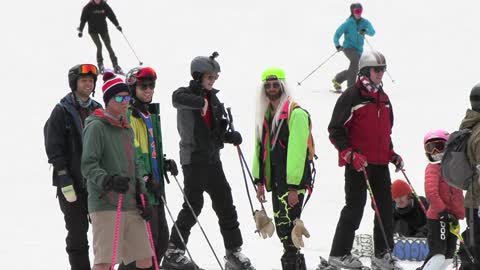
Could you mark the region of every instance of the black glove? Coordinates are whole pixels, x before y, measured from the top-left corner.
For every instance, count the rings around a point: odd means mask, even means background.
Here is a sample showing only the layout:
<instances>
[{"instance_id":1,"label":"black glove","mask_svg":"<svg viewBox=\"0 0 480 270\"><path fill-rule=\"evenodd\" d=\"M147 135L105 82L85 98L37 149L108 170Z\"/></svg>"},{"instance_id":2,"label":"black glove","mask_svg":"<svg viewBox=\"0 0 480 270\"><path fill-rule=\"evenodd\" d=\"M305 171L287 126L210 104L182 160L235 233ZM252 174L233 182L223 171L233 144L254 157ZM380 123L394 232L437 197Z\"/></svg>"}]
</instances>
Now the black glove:
<instances>
[{"instance_id":1,"label":"black glove","mask_svg":"<svg viewBox=\"0 0 480 270\"><path fill-rule=\"evenodd\" d=\"M225 141L226 143L230 143L236 146L240 145L242 142L242 137L240 133L236 131L230 131L232 132L227 132L225 135Z\"/></svg>"},{"instance_id":2,"label":"black glove","mask_svg":"<svg viewBox=\"0 0 480 270\"><path fill-rule=\"evenodd\" d=\"M364 36L366 33L366 29L362 29L361 30L360 29L358 33L360 33L358 34Z\"/></svg>"},{"instance_id":3,"label":"black glove","mask_svg":"<svg viewBox=\"0 0 480 270\"><path fill-rule=\"evenodd\" d=\"M176 176L178 175L178 169L176 163L173 159L165 159L164 157L164 170L171 173L171 175Z\"/></svg>"},{"instance_id":4,"label":"black glove","mask_svg":"<svg viewBox=\"0 0 480 270\"><path fill-rule=\"evenodd\" d=\"M344 48L342 46L338 45L337 47L336 45L336 48L338 52L343 51Z\"/></svg>"},{"instance_id":5,"label":"black glove","mask_svg":"<svg viewBox=\"0 0 480 270\"><path fill-rule=\"evenodd\" d=\"M399 172L399 171L403 170L404 166L404 163L402 157L394 152L393 152L390 159L390 162L395 165L396 169L395 168L395 172Z\"/></svg>"},{"instance_id":6,"label":"black glove","mask_svg":"<svg viewBox=\"0 0 480 270\"><path fill-rule=\"evenodd\" d=\"M130 178L116 175L112 176L107 176L104 178L103 187L104 191L113 191L119 193L125 194L129 189L129 182Z\"/></svg>"},{"instance_id":7,"label":"black glove","mask_svg":"<svg viewBox=\"0 0 480 270\"><path fill-rule=\"evenodd\" d=\"M162 187L160 183L156 181L155 181L149 176L144 176L145 184L148 191L154 194L156 198L160 200L160 199L163 195Z\"/></svg>"},{"instance_id":8,"label":"black glove","mask_svg":"<svg viewBox=\"0 0 480 270\"><path fill-rule=\"evenodd\" d=\"M119 30L118 31L122 32L122 27L119 25L115 27Z\"/></svg>"},{"instance_id":9,"label":"black glove","mask_svg":"<svg viewBox=\"0 0 480 270\"><path fill-rule=\"evenodd\" d=\"M78 37L81 38L82 38L83 34L82 32L78 32Z\"/></svg>"},{"instance_id":10,"label":"black glove","mask_svg":"<svg viewBox=\"0 0 480 270\"><path fill-rule=\"evenodd\" d=\"M139 210L140 214L144 220L148 221L151 220L153 213L153 208L148 199L148 197L146 194L142 193L137 193L136 197L137 209ZM143 194L144 199L145 203L145 207L143 206L140 194Z\"/></svg>"},{"instance_id":11,"label":"black glove","mask_svg":"<svg viewBox=\"0 0 480 270\"><path fill-rule=\"evenodd\" d=\"M458 221L456 217L452 214L446 211L441 211L443 212L439 212L439 220L444 222L446 223L450 223L450 222L454 224L454 225L458 224Z\"/></svg>"}]
</instances>

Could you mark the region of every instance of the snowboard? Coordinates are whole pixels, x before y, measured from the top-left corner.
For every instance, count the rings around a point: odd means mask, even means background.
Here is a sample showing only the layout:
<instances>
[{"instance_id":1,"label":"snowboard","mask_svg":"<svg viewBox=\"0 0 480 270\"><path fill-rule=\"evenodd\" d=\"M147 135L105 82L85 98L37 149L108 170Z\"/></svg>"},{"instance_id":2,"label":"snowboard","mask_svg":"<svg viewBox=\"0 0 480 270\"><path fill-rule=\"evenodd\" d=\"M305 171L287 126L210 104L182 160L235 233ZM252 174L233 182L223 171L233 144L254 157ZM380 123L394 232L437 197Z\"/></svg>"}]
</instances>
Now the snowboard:
<instances>
[{"instance_id":1,"label":"snowboard","mask_svg":"<svg viewBox=\"0 0 480 270\"><path fill-rule=\"evenodd\" d=\"M394 242L393 255L400 260L417 261L423 261L428 254L429 250L426 238L404 237L394 237ZM361 257L370 257L374 255L374 251L373 236L369 234L360 234L355 236L355 238L352 250L352 254Z\"/></svg>"}]
</instances>

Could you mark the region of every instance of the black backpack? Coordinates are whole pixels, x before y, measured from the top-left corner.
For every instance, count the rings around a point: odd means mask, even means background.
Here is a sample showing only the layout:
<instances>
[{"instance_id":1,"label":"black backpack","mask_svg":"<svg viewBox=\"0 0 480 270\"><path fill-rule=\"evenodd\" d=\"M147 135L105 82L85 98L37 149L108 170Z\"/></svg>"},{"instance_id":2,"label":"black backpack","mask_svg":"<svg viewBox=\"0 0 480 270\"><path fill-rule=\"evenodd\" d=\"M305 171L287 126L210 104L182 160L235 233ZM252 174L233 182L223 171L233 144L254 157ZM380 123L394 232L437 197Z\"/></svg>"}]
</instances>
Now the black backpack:
<instances>
[{"instance_id":1,"label":"black backpack","mask_svg":"<svg viewBox=\"0 0 480 270\"><path fill-rule=\"evenodd\" d=\"M441 163L441 171L443 176L448 184L459 189L467 190L469 187L476 172L475 167L471 165L467 155L468 141L472 132L470 129L462 129L454 132L449 136Z\"/></svg>"}]
</instances>

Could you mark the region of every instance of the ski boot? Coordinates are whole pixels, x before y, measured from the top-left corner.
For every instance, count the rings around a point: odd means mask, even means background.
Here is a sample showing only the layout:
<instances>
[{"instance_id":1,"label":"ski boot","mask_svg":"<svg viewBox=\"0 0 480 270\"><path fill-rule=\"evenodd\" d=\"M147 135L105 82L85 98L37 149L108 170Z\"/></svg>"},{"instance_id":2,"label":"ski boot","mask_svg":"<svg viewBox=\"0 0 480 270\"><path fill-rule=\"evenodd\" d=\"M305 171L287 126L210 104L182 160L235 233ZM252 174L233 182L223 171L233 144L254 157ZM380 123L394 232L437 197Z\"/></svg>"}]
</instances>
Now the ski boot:
<instances>
[{"instance_id":1,"label":"ski boot","mask_svg":"<svg viewBox=\"0 0 480 270\"><path fill-rule=\"evenodd\" d=\"M103 75L105 71L105 67L103 63L98 63L98 65L99 73Z\"/></svg>"},{"instance_id":2,"label":"ski boot","mask_svg":"<svg viewBox=\"0 0 480 270\"><path fill-rule=\"evenodd\" d=\"M237 249L227 250L226 252L226 256L224 257L225 263L225 270L255 270L250 261L245 255L241 253L241 248L235 248Z\"/></svg>"},{"instance_id":3,"label":"ski boot","mask_svg":"<svg viewBox=\"0 0 480 270\"><path fill-rule=\"evenodd\" d=\"M300 253L288 256L289 255L285 254L281 258L282 270L307 270L306 266L305 261L304 255Z\"/></svg>"},{"instance_id":4,"label":"ski boot","mask_svg":"<svg viewBox=\"0 0 480 270\"><path fill-rule=\"evenodd\" d=\"M398 260L394 257L389 252L385 252L385 253L377 257L378 256L373 256L371 259L371 266L372 270L403 270L403 268L398 264Z\"/></svg>"},{"instance_id":5,"label":"ski boot","mask_svg":"<svg viewBox=\"0 0 480 270\"><path fill-rule=\"evenodd\" d=\"M333 79L332 81L334 89L333 92L340 93L342 93L342 87L340 83L335 80L337 79Z\"/></svg>"},{"instance_id":6,"label":"ski boot","mask_svg":"<svg viewBox=\"0 0 480 270\"><path fill-rule=\"evenodd\" d=\"M125 75L123 71L119 65L115 65L114 68L114 73L120 75Z\"/></svg>"},{"instance_id":7,"label":"ski boot","mask_svg":"<svg viewBox=\"0 0 480 270\"><path fill-rule=\"evenodd\" d=\"M351 270L349 269L358 270L371 270L371 268L363 265L359 259L351 255L345 255L341 257L336 257L330 256L328 261L322 257L320 255L320 263L316 270L341 270L346 269ZM351 262L350 264L347 262Z\"/></svg>"},{"instance_id":8,"label":"ski boot","mask_svg":"<svg viewBox=\"0 0 480 270\"><path fill-rule=\"evenodd\" d=\"M204 270L199 267L186 256L185 255L185 251L176 247L172 245L169 245L162 262L161 269L168 270Z\"/></svg>"}]
</instances>

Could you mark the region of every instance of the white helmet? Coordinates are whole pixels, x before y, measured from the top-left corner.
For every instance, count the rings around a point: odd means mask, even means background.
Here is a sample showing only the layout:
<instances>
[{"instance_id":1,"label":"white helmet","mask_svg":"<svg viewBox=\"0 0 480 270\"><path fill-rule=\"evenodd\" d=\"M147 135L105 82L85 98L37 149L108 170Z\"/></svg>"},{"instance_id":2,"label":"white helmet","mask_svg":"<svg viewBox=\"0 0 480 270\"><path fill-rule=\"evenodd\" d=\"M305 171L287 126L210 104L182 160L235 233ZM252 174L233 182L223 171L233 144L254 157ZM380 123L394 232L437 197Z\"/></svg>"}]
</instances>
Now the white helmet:
<instances>
[{"instance_id":1,"label":"white helmet","mask_svg":"<svg viewBox=\"0 0 480 270\"><path fill-rule=\"evenodd\" d=\"M367 51L362 54L359 61L359 70L361 71L363 68L368 67L386 67L386 62L385 58L383 54L377 51Z\"/></svg>"}]
</instances>

